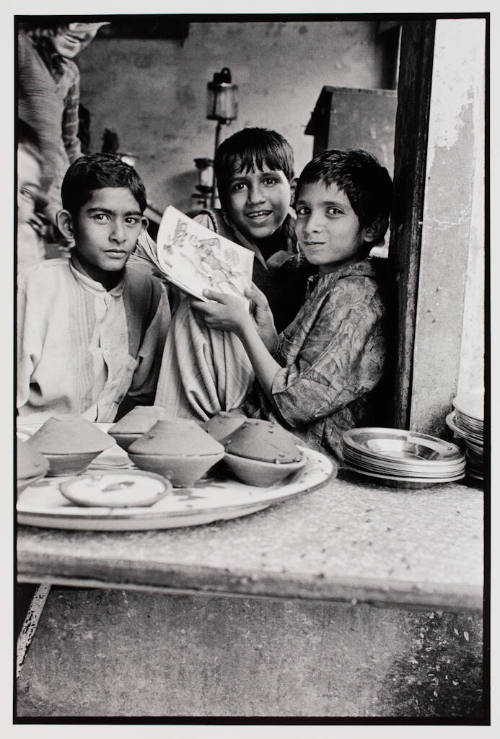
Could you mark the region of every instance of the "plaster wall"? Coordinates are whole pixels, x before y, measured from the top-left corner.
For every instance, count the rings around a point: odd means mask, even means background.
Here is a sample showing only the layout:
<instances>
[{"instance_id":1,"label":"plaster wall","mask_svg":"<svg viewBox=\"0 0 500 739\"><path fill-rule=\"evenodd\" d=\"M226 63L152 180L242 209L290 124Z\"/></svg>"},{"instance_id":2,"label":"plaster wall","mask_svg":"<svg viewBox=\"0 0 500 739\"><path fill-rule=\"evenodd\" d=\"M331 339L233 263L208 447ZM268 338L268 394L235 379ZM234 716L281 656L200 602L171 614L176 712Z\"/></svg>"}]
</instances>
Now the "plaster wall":
<instances>
[{"instance_id":1,"label":"plaster wall","mask_svg":"<svg viewBox=\"0 0 500 739\"><path fill-rule=\"evenodd\" d=\"M485 23L480 19L442 20L437 22L433 71L425 198L413 369L412 405L410 427L415 430L439 435L446 429L445 418L458 391L467 394L483 383L484 363L484 98Z\"/></svg>"},{"instance_id":2,"label":"plaster wall","mask_svg":"<svg viewBox=\"0 0 500 739\"><path fill-rule=\"evenodd\" d=\"M255 125L274 128L284 134L294 148L298 173L312 156L313 138L303 134L323 85L380 88L383 72L383 51L376 35L377 23L364 21L256 22L218 22L190 23L188 36L183 45L173 40L97 39L78 58L81 75L81 101L91 112L91 151L100 150L103 128L111 128L119 134L121 150L137 155L136 165L146 184L149 202L161 212L168 203L187 211L192 205L191 197L197 180L193 158L213 155L216 122L206 120L206 83L225 65L231 69L234 83L239 86L239 118L229 126L223 126L221 140L242 127Z\"/></svg>"}]
</instances>

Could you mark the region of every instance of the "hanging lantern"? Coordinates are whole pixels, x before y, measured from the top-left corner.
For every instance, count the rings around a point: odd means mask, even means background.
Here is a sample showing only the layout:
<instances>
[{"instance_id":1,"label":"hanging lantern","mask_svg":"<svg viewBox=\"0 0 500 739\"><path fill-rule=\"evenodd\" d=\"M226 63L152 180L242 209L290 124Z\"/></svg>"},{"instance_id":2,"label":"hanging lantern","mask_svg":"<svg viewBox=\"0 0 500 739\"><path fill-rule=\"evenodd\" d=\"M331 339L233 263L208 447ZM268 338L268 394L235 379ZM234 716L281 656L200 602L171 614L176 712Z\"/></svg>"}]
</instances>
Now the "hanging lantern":
<instances>
[{"instance_id":1,"label":"hanging lantern","mask_svg":"<svg viewBox=\"0 0 500 739\"><path fill-rule=\"evenodd\" d=\"M232 84L230 68L224 67L220 73L214 73L212 81L208 82L207 87L207 119L228 123L238 117L238 104L237 97L238 85Z\"/></svg>"}]
</instances>

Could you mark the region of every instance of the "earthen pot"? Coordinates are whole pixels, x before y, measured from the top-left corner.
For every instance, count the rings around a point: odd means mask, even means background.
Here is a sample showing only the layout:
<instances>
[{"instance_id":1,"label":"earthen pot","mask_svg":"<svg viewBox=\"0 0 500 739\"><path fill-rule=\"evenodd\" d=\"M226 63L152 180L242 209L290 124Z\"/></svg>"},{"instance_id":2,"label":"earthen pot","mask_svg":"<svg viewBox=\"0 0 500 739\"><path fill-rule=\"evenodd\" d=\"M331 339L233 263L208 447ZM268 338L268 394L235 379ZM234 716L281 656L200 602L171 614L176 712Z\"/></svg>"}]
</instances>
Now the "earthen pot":
<instances>
[{"instance_id":1,"label":"earthen pot","mask_svg":"<svg viewBox=\"0 0 500 739\"><path fill-rule=\"evenodd\" d=\"M300 469L305 465L305 458L302 452L297 446L294 436L277 424L272 422L255 419L248 419L233 432L225 445L226 451L225 462L239 480L247 484L261 487L272 485L279 482Z\"/></svg>"},{"instance_id":2,"label":"earthen pot","mask_svg":"<svg viewBox=\"0 0 500 739\"><path fill-rule=\"evenodd\" d=\"M224 447L203 430L196 422L183 419L158 420L153 427L130 445L128 452L130 458L137 467L157 473L169 479L175 487L187 487L194 484L198 480L214 465L224 456Z\"/></svg>"},{"instance_id":3,"label":"earthen pot","mask_svg":"<svg viewBox=\"0 0 500 739\"><path fill-rule=\"evenodd\" d=\"M45 457L49 463L48 476L56 476L77 474L85 470L96 456L114 444L114 440L90 421L79 416L63 416L51 417L34 433L26 443Z\"/></svg>"}]
</instances>

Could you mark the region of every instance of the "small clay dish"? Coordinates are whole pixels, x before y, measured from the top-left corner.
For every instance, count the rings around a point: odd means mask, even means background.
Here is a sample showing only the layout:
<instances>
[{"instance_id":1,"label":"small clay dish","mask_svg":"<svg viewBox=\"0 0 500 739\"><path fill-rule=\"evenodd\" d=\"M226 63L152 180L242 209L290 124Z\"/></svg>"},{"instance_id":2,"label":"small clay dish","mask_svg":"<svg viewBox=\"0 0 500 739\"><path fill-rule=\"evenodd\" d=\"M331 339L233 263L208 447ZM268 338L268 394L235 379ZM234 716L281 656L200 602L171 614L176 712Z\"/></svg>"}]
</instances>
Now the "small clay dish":
<instances>
[{"instance_id":1,"label":"small clay dish","mask_svg":"<svg viewBox=\"0 0 500 739\"><path fill-rule=\"evenodd\" d=\"M223 444L230 434L231 434L245 422L248 419L243 415L225 412L220 412L202 424L202 428L208 433L217 441Z\"/></svg>"},{"instance_id":2,"label":"small clay dish","mask_svg":"<svg viewBox=\"0 0 500 739\"><path fill-rule=\"evenodd\" d=\"M80 506L119 508L138 507L154 505L172 490L172 484L162 476L139 470L109 471L86 473L60 484L59 489L62 494L74 504Z\"/></svg>"},{"instance_id":3,"label":"small clay dish","mask_svg":"<svg viewBox=\"0 0 500 739\"><path fill-rule=\"evenodd\" d=\"M287 463L265 462L226 453L224 461L239 480L246 484L259 487L267 487L283 480L290 475L304 467L306 460L304 456L299 461Z\"/></svg>"},{"instance_id":4,"label":"small clay dish","mask_svg":"<svg viewBox=\"0 0 500 739\"><path fill-rule=\"evenodd\" d=\"M166 412L164 408L159 406L137 406L109 428L108 434L113 437L118 445L127 452L129 445L138 439L146 432L159 420L166 417Z\"/></svg>"},{"instance_id":5,"label":"small clay dish","mask_svg":"<svg viewBox=\"0 0 500 739\"><path fill-rule=\"evenodd\" d=\"M26 443L45 457L49 463L48 476L57 476L78 474L86 469L93 459L106 449L113 445L113 439L91 422L80 417L72 416L62 416L49 418L30 438Z\"/></svg>"},{"instance_id":6,"label":"small clay dish","mask_svg":"<svg viewBox=\"0 0 500 739\"><path fill-rule=\"evenodd\" d=\"M160 420L147 432L131 444L128 450L129 457L138 468L150 471L162 475L171 481L174 487L188 487L192 485L199 479L224 456L224 447L203 430L196 422L183 419Z\"/></svg>"}]
</instances>

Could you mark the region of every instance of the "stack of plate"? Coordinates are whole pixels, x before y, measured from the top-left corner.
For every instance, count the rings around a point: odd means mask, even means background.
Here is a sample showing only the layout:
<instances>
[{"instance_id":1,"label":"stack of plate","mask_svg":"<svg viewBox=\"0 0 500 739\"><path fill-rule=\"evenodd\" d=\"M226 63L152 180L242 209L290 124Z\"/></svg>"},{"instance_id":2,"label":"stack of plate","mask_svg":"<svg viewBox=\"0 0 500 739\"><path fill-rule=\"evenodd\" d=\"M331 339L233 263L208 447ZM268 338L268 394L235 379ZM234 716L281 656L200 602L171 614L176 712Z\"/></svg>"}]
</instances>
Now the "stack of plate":
<instances>
[{"instance_id":1,"label":"stack of plate","mask_svg":"<svg viewBox=\"0 0 500 739\"><path fill-rule=\"evenodd\" d=\"M454 409L446 418L446 423L455 436L463 440L466 448L465 454L467 475L472 478L478 480L484 480L484 416L482 395L473 394L466 397L456 398L453 403Z\"/></svg>"},{"instance_id":2,"label":"stack of plate","mask_svg":"<svg viewBox=\"0 0 500 739\"><path fill-rule=\"evenodd\" d=\"M343 437L343 449L344 461L348 468L359 474L378 480L386 484L403 487L416 487L459 480L465 476L465 457L456 445L432 436L400 429L367 427L348 430Z\"/></svg>"}]
</instances>

